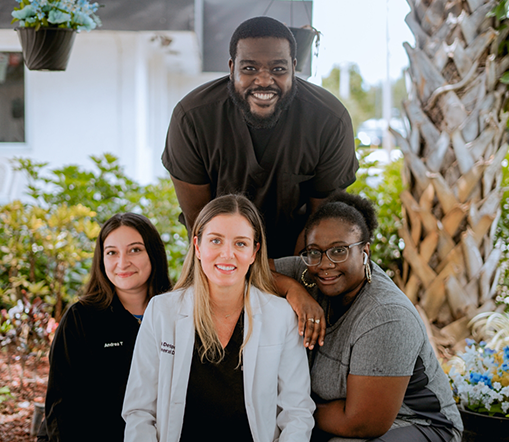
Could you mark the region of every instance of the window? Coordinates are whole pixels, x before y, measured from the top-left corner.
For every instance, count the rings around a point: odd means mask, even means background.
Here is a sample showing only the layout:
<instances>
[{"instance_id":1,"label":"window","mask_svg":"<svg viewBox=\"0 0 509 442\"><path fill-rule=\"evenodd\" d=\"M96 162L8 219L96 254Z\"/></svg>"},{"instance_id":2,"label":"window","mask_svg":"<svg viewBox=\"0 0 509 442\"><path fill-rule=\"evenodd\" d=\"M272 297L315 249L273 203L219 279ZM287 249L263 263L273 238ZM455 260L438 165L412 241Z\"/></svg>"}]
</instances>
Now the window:
<instances>
[{"instance_id":1,"label":"window","mask_svg":"<svg viewBox=\"0 0 509 442\"><path fill-rule=\"evenodd\" d=\"M24 77L24 66L21 52L0 52L0 143L5 142L25 142Z\"/></svg>"}]
</instances>

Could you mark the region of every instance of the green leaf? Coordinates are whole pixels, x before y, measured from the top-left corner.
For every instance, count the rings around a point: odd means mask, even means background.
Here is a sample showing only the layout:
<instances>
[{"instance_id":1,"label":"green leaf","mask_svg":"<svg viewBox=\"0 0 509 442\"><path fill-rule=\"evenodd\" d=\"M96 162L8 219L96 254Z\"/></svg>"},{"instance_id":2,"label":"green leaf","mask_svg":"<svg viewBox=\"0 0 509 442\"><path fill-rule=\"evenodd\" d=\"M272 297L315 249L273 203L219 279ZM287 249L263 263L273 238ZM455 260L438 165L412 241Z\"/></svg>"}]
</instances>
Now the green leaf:
<instances>
[{"instance_id":1,"label":"green leaf","mask_svg":"<svg viewBox=\"0 0 509 442\"><path fill-rule=\"evenodd\" d=\"M502 76L499 81L505 84L509 84L509 71L506 71Z\"/></svg>"}]
</instances>

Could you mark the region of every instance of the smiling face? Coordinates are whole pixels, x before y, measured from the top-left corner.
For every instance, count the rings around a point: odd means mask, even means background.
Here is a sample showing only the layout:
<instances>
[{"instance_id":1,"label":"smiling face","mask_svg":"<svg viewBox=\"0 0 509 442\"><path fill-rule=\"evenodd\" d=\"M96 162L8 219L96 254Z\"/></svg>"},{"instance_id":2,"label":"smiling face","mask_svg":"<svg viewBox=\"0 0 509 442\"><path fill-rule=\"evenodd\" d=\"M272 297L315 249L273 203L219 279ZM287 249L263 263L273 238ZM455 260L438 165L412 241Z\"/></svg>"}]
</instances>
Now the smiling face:
<instances>
[{"instance_id":1,"label":"smiling face","mask_svg":"<svg viewBox=\"0 0 509 442\"><path fill-rule=\"evenodd\" d=\"M294 72L296 61L291 59L289 42L285 39L270 37L262 38L246 38L238 41L235 61L230 59L229 63L231 80L229 84L230 92L235 103L241 108L248 123L256 127L273 127L277 121L281 113L290 103L295 93Z\"/></svg>"},{"instance_id":2,"label":"smiling face","mask_svg":"<svg viewBox=\"0 0 509 442\"><path fill-rule=\"evenodd\" d=\"M351 303L361 288L365 280L364 260L363 251L369 254L369 243L352 247L346 261L339 263L332 263L324 253L320 265L308 267L309 273L313 276L320 291L328 297L341 297L345 306ZM346 246L360 241L361 231L357 226L346 223L338 219L328 218L321 221L310 230L307 235L306 248L314 248L324 251L335 246Z\"/></svg>"},{"instance_id":3,"label":"smiling face","mask_svg":"<svg viewBox=\"0 0 509 442\"><path fill-rule=\"evenodd\" d=\"M152 266L141 235L136 229L126 226L121 226L109 234L104 241L104 252L103 261L107 277L115 287L117 296L138 294L144 297L147 296L148 280L151 274Z\"/></svg>"},{"instance_id":4,"label":"smiling face","mask_svg":"<svg viewBox=\"0 0 509 442\"><path fill-rule=\"evenodd\" d=\"M215 294L225 289L243 292L246 275L250 266L254 262L259 245L254 243L254 231L249 221L240 214L219 215L211 219L205 227L200 241L194 236L194 244L197 258L200 260L203 271L207 277L211 294Z\"/></svg>"}]
</instances>

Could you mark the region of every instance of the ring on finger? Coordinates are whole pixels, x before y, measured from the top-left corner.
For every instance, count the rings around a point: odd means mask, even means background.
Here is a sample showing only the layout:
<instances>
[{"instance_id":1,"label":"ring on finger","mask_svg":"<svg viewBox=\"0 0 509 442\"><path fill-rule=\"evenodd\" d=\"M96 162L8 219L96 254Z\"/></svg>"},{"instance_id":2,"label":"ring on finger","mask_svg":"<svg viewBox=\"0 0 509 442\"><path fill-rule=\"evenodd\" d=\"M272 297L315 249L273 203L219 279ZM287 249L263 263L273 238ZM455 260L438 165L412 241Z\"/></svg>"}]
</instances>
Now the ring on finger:
<instances>
[{"instance_id":1,"label":"ring on finger","mask_svg":"<svg viewBox=\"0 0 509 442\"><path fill-rule=\"evenodd\" d=\"M320 319L316 319L313 321L317 324L319 324L321 320Z\"/></svg>"},{"instance_id":2,"label":"ring on finger","mask_svg":"<svg viewBox=\"0 0 509 442\"><path fill-rule=\"evenodd\" d=\"M308 321L312 321L310 322L315 323L315 319L313 318L308 318Z\"/></svg>"}]
</instances>

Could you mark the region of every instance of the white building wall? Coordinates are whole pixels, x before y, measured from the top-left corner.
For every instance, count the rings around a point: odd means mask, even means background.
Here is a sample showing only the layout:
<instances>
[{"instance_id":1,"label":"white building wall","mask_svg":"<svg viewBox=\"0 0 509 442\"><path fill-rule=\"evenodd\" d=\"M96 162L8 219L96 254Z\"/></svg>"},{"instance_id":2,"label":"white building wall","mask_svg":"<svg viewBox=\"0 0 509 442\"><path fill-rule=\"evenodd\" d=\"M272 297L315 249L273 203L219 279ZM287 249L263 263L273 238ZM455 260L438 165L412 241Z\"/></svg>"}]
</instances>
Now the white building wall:
<instances>
[{"instance_id":1,"label":"white building wall","mask_svg":"<svg viewBox=\"0 0 509 442\"><path fill-rule=\"evenodd\" d=\"M7 159L17 156L29 157L37 161L46 162L53 168L69 164L78 164L89 169L92 165L89 156L110 152L119 158L127 174L142 184L146 184L167 173L161 164L160 159L172 110L178 101L193 88L222 74L200 73L200 55L196 35L188 32L173 33L93 31L77 34L67 70L63 72L41 72L25 70L25 143L0 143L0 163L5 165ZM0 180L9 178L10 182L0 188L0 204L12 199L21 197L24 179L17 174L8 174L0 169ZM0 51L21 51L16 32L9 30L0 30ZM169 36L173 41L166 48L159 44L156 34Z\"/></svg>"}]
</instances>

